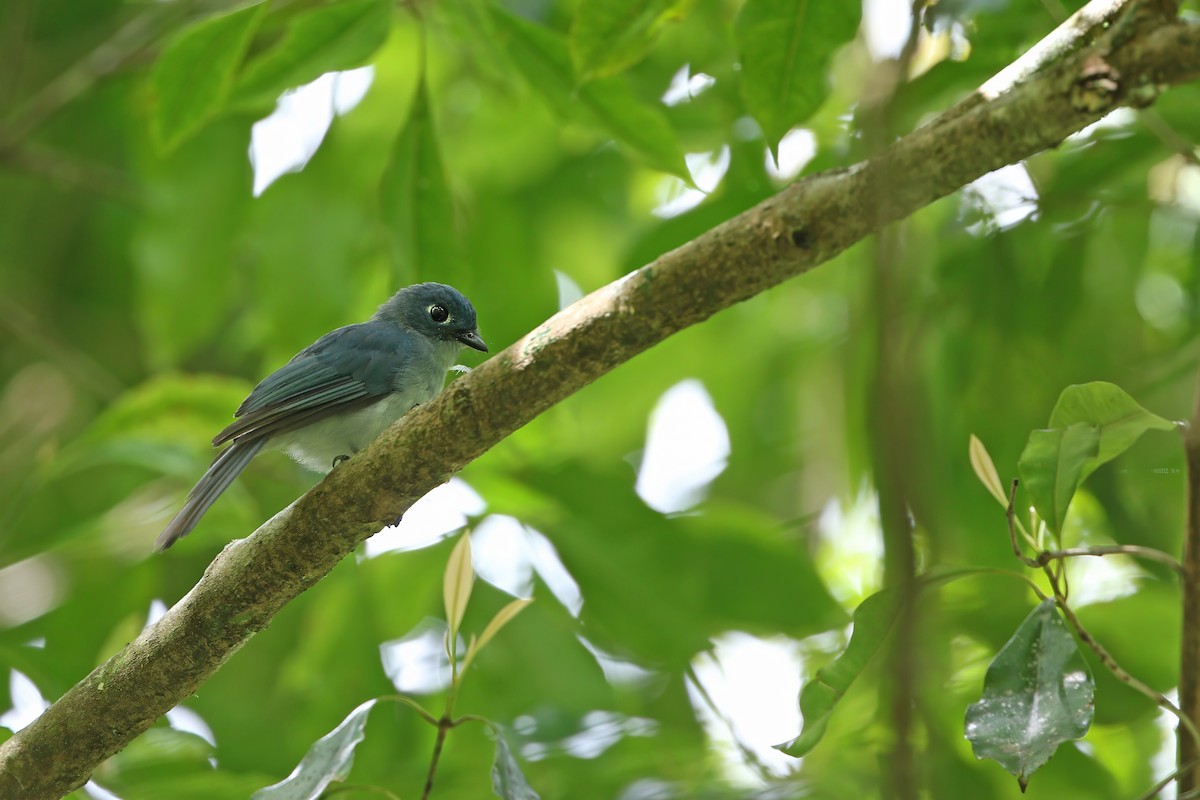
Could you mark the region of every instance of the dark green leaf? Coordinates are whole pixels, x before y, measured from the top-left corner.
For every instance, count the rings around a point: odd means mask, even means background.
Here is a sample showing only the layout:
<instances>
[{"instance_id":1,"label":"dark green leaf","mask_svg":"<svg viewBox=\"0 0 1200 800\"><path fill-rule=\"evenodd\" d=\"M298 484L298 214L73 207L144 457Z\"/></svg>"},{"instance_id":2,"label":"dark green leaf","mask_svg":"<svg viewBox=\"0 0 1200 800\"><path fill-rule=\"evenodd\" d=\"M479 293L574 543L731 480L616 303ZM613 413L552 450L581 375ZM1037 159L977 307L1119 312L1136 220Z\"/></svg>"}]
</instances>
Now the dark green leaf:
<instances>
[{"instance_id":1,"label":"dark green leaf","mask_svg":"<svg viewBox=\"0 0 1200 800\"><path fill-rule=\"evenodd\" d=\"M1101 439L1100 428L1087 422L1078 422L1066 428L1032 431L1018 464L1020 475L1038 513L1054 533L1060 533L1071 499L1083 478L1085 466L1096 456Z\"/></svg>"},{"instance_id":2,"label":"dark green leaf","mask_svg":"<svg viewBox=\"0 0 1200 800\"><path fill-rule=\"evenodd\" d=\"M581 80L586 81L615 74L641 59L649 49L659 34L663 26L686 15L695 0L589 0L578 5L571 27L569 44L572 58Z\"/></svg>"},{"instance_id":3,"label":"dark green leaf","mask_svg":"<svg viewBox=\"0 0 1200 800\"><path fill-rule=\"evenodd\" d=\"M389 34L393 3L389 0L356 0L319 7L295 16L279 43L249 62L237 80L233 99L239 103L253 103L272 102L284 90L308 83L326 72L350 69L365 64L384 42Z\"/></svg>"},{"instance_id":4,"label":"dark green leaf","mask_svg":"<svg viewBox=\"0 0 1200 800\"><path fill-rule=\"evenodd\" d=\"M240 64L250 40L266 9L266 4L258 2L230 13L212 16L190 26L165 47L153 69L151 80L155 96L155 104L152 119L152 131L158 144L165 150L171 150L220 111L228 97L234 74Z\"/></svg>"},{"instance_id":5,"label":"dark green leaf","mask_svg":"<svg viewBox=\"0 0 1200 800\"><path fill-rule=\"evenodd\" d=\"M1148 411L1117 385L1106 382L1093 382L1069 386L1062 392L1050 418L1050 427L1065 428L1077 422L1089 423L1099 429L1099 451L1085 465L1080 480L1085 480L1096 468L1121 454L1148 430L1175 430L1175 423Z\"/></svg>"},{"instance_id":6,"label":"dark green leaf","mask_svg":"<svg viewBox=\"0 0 1200 800\"><path fill-rule=\"evenodd\" d=\"M643 102L636 96L628 83L618 77L599 79L577 87L566 41L559 34L495 7L494 17L510 57L527 80L545 99L559 116L605 132L646 160L654 168L673 174L686 181L691 180L678 139L661 108Z\"/></svg>"},{"instance_id":7,"label":"dark green leaf","mask_svg":"<svg viewBox=\"0 0 1200 800\"><path fill-rule=\"evenodd\" d=\"M708 503L702 515L665 517L634 499L632 482L622 475L574 462L523 477L526 488L538 488L560 505L558 510L527 508L526 517L536 527L554 531L553 544L586 600L580 616L594 644L648 663L685 665L695 654L709 647L711 638L726 630L781 631L798 638L842 626L846 615L832 599L805 550L790 545L773 522L746 508ZM669 562L667 571L653 566Z\"/></svg>"},{"instance_id":8,"label":"dark green leaf","mask_svg":"<svg viewBox=\"0 0 1200 800\"><path fill-rule=\"evenodd\" d=\"M264 788L254 793L253 800L316 800L331 782L343 780L348 775L353 762L355 748L364 739L364 731L368 716L376 701L372 699L355 708L335 729L314 744L293 772L281 782Z\"/></svg>"},{"instance_id":9,"label":"dark green leaf","mask_svg":"<svg viewBox=\"0 0 1200 800\"><path fill-rule=\"evenodd\" d=\"M457 221L453 198L444 169L429 102L427 87L423 80L419 85L405 125L394 142L390 161L383 175L380 192L381 214L392 241L396 273L407 278L428 279L441 275L448 280L460 262L459 238L456 231Z\"/></svg>"},{"instance_id":10,"label":"dark green leaf","mask_svg":"<svg viewBox=\"0 0 1200 800\"><path fill-rule=\"evenodd\" d=\"M976 758L995 760L1016 777L1024 790L1032 773L1045 764L1063 742L1084 736L1090 726L1094 710L1094 680L1072 636L1052 599L1046 599L1028 616L992 662L986 674L982 698L967 709L965 735L971 741Z\"/></svg>"},{"instance_id":11,"label":"dark green leaf","mask_svg":"<svg viewBox=\"0 0 1200 800\"><path fill-rule=\"evenodd\" d=\"M823 103L828 93L827 63L832 54L856 35L861 15L861 5L853 2L824 2L820 0L747 0L736 22L735 37L741 60L741 88L746 107L762 127L772 151L791 127L804 121Z\"/></svg>"},{"instance_id":12,"label":"dark green leaf","mask_svg":"<svg viewBox=\"0 0 1200 800\"><path fill-rule=\"evenodd\" d=\"M492 773L493 793L505 800L539 800L539 796L529 785L503 735L499 730L495 730L496 753Z\"/></svg>"}]
</instances>

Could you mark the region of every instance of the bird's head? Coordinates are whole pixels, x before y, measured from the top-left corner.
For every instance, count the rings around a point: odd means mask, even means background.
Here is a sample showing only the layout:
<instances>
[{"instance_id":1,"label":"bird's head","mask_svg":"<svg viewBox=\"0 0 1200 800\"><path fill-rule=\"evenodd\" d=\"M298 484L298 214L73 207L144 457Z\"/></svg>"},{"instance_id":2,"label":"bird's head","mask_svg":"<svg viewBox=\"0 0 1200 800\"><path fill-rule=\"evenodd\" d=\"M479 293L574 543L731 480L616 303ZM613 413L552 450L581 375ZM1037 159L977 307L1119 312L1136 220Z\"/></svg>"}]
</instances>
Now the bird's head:
<instances>
[{"instance_id":1,"label":"bird's head","mask_svg":"<svg viewBox=\"0 0 1200 800\"><path fill-rule=\"evenodd\" d=\"M401 289L379 308L373 318L402 325L436 341L454 341L483 352L489 352L478 331L475 309L467 298L454 288L441 283L421 283Z\"/></svg>"}]
</instances>

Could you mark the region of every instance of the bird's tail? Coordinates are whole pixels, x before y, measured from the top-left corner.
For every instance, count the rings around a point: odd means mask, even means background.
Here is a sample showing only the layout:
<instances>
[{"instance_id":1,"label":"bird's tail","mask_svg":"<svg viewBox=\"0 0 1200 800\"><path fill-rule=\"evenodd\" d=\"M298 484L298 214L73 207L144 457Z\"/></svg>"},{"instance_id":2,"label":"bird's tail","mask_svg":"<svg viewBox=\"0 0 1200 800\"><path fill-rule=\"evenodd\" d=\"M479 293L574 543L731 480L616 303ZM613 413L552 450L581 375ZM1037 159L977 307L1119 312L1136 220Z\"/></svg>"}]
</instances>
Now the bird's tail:
<instances>
[{"instance_id":1,"label":"bird's tail","mask_svg":"<svg viewBox=\"0 0 1200 800\"><path fill-rule=\"evenodd\" d=\"M209 468L189 493L182 508L156 539L155 550L161 553L193 529L207 510L262 448L266 441L266 436L250 440L237 441L219 453Z\"/></svg>"}]
</instances>

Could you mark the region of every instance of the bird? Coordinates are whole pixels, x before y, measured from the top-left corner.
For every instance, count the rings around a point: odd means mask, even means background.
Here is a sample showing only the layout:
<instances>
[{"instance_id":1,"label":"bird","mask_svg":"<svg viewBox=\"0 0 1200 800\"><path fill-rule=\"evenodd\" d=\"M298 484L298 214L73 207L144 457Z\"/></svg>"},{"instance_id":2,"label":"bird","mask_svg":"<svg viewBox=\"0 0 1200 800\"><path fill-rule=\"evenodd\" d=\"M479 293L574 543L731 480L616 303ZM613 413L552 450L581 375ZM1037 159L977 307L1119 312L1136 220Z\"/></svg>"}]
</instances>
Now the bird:
<instances>
[{"instance_id":1,"label":"bird","mask_svg":"<svg viewBox=\"0 0 1200 800\"><path fill-rule=\"evenodd\" d=\"M404 287L383 303L368 321L341 327L323 336L259 383L235 411L235 420L213 438L213 446L226 445L188 494L182 507L157 538L154 549L161 553L193 529L202 516L256 455L265 449L281 450L311 470L326 473L362 449L409 410L438 396L444 385L446 375L465 346L486 353L489 349L479 334L476 312L469 299L449 285L429 282Z\"/></svg>"}]
</instances>

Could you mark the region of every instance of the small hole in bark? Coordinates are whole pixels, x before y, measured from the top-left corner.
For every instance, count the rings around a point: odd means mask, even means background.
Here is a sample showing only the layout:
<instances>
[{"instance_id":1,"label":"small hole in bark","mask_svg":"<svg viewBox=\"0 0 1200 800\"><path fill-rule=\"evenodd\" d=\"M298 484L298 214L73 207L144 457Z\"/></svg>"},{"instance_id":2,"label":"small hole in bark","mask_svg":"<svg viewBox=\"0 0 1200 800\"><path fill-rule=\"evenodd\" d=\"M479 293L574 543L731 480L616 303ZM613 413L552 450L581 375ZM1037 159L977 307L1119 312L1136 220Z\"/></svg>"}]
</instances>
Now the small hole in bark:
<instances>
[{"instance_id":1,"label":"small hole in bark","mask_svg":"<svg viewBox=\"0 0 1200 800\"><path fill-rule=\"evenodd\" d=\"M792 230L791 235L791 240L794 245L799 248L806 249L810 246L811 242L810 236L807 230L803 228L797 228Z\"/></svg>"}]
</instances>

